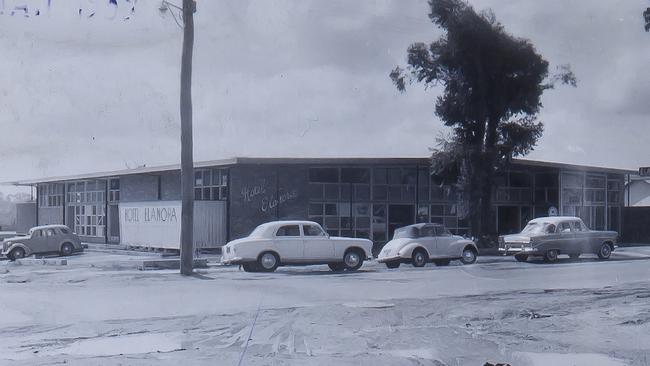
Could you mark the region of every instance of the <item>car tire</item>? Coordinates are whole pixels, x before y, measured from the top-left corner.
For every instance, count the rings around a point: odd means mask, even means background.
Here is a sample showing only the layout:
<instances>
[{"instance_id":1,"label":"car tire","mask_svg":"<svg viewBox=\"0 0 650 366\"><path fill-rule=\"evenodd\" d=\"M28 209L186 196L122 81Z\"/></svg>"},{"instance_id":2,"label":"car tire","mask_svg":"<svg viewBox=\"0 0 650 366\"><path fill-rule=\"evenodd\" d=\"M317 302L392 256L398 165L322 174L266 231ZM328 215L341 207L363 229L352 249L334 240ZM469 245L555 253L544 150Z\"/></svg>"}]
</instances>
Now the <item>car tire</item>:
<instances>
[{"instance_id":1,"label":"car tire","mask_svg":"<svg viewBox=\"0 0 650 366\"><path fill-rule=\"evenodd\" d=\"M603 243L599 250L597 254L599 258L605 260L610 258L612 250L611 247L608 243Z\"/></svg>"},{"instance_id":2,"label":"car tire","mask_svg":"<svg viewBox=\"0 0 650 366\"><path fill-rule=\"evenodd\" d=\"M412 259L412 265L415 267L424 267L429 260L427 252L423 249L422 248L418 248L413 251L411 259Z\"/></svg>"},{"instance_id":3,"label":"car tire","mask_svg":"<svg viewBox=\"0 0 650 366\"><path fill-rule=\"evenodd\" d=\"M399 268L401 263L399 262L401 261L392 261L390 262L386 262L385 264L387 268L392 269Z\"/></svg>"},{"instance_id":4,"label":"car tire","mask_svg":"<svg viewBox=\"0 0 650 366\"><path fill-rule=\"evenodd\" d=\"M11 261L15 261L15 260L24 258L26 253L24 249L20 247L13 249L9 254L9 256L8 256Z\"/></svg>"},{"instance_id":5,"label":"car tire","mask_svg":"<svg viewBox=\"0 0 650 366\"><path fill-rule=\"evenodd\" d=\"M357 250L353 249L348 251L344 255L343 262L346 270L351 271L355 271L359 269L362 265L364 260L363 255Z\"/></svg>"},{"instance_id":6,"label":"car tire","mask_svg":"<svg viewBox=\"0 0 650 366\"><path fill-rule=\"evenodd\" d=\"M546 252L544 256L544 261L548 263L556 262L559 254L557 250L551 249Z\"/></svg>"},{"instance_id":7,"label":"car tire","mask_svg":"<svg viewBox=\"0 0 650 366\"><path fill-rule=\"evenodd\" d=\"M524 254L518 254L513 257L519 262L526 262L528 259L528 255Z\"/></svg>"},{"instance_id":8,"label":"car tire","mask_svg":"<svg viewBox=\"0 0 650 366\"><path fill-rule=\"evenodd\" d=\"M329 263L328 266L332 272L340 272L344 271L346 267L344 263Z\"/></svg>"},{"instance_id":9,"label":"car tire","mask_svg":"<svg viewBox=\"0 0 650 366\"><path fill-rule=\"evenodd\" d=\"M273 272L276 270L280 263L279 257L275 253L271 252L264 252L259 255L256 265L257 269L263 272Z\"/></svg>"},{"instance_id":10,"label":"car tire","mask_svg":"<svg viewBox=\"0 0 650 366\"><path fill-rule=\"evenodd\" d=\"M257 263L243 263L242 266L243 270L246 272L258 272Z\"/></svg>"},{"instance_id":11,"label":"car tire","mask_svg":"<svg viewBox=\"0 0 650 366\"><path fill-rule=\"evenodd\" d=\"M467 265L475 263L477 259L477 254L475 250L469 246L463 250L460 260L462 264Z\"/></svg>"},{"instance_id":12,"label":"car tire","mask_svg":"<svg viewBox=\"0 0 650 366\"><path fill-rule=\"evenodd\" d=\"M448 259L438 259L440 260L435 260L433 261L436 266L447 266L449 265L451 261Z\"/></svg>"},{"instance_id":13,"label":"car tire","mask_svg":"<svg viewBox=\"0 0 650 366\"><path fill-rule=\"evenodd\" d=\"M70 243L65 243L61 246L60 255L63 256L69 256L73 254L74 250L74 246Z\"/></svg>"}]
</instances>

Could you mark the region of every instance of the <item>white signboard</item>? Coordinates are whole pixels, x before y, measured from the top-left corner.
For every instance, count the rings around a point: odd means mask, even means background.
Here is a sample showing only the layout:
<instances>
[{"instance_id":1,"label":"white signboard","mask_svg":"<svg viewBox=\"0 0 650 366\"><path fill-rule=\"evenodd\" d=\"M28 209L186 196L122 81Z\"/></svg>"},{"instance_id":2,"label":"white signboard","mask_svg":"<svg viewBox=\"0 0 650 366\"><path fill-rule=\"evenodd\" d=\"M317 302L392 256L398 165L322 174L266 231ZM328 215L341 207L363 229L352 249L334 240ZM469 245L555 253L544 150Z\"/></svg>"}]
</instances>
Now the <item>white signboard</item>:
<instances>
[{"instance_id":1,"label":"white signboard","mask_svg":"<svg viewBox=\"0 0 650 366\"><path fill-rule=\"evenodd\" d=\"M181 205L181 201L154 201L150 202L131 202L119 204L120 226L120 243L127 245L160 248L175 249L179 249L180 237Z\"/></svg>"}]
</instances>

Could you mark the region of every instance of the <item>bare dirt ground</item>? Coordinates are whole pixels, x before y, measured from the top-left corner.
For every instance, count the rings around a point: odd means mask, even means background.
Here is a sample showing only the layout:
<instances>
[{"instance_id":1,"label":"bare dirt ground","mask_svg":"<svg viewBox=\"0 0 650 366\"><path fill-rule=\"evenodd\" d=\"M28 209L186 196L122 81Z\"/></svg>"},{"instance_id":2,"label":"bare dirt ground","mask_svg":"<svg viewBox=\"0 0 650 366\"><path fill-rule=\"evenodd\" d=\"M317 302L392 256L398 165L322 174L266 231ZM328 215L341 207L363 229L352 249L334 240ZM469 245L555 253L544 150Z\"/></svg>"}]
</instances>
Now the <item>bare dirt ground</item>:
<instances>
[{"instance_id":1,"label":"bare dirt ground","mask_svg":"<svg viewBox=\"0 0 650 366\"><path fill-rule=\"evenodd\" d=\"M483 259L483 263L467 266L386 269L375 263L366 264L360 273L332 274L323 266L284 268L273 274L247 274L231 268L209 269L194 278L182 278L171 271L145 272L96 268L28 268L5 264L0 269L0 307L4 313L0 329L0 364L23 365L181 365L482 365L486 362L505 362L516 365L650 365L650 261L629 259L601 262L591 259L549 265L513 262L511 258Z\"/></svg>"}]
</instances>

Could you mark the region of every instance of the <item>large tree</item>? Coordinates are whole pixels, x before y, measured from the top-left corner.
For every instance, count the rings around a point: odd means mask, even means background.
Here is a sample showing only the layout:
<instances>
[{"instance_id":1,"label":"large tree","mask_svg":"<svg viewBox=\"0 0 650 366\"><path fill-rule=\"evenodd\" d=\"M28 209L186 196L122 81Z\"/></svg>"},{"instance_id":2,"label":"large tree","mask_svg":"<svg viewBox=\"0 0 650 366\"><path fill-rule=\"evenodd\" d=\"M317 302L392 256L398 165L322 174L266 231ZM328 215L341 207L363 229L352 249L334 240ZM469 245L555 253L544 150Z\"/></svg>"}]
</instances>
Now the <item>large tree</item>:
<instances>
[{"instance_id":1,"label":"large tree","mask_svg":"<svg viewBox=\"0 0 650 366\"><path fill-rule=\"evenodd\" d=\"M576 80L567 66L560 67L557 75L549 77L548 62L542 58L528 40L509 35L490 11L478 13L463 0L429 0L429 19L443 31L443 36L429 44L415 42L407 49L408 65L404 68L398 66L389 74L399 91L404 91L408 83L419 82L428 87L441 84L445 91L436 99L435 112L445 125L452 128L452 134L439 140L437 147L433 149L432 160L433 173L445 183L458 185L468 206L471 235L483 239L493 232L491 204L495 171L506 165L513 156L525 155L532 150L543 131L543 124L536 118L542 105L540 100L542 93L558 81L576 86Z\"/></svg>"}]
</instances>

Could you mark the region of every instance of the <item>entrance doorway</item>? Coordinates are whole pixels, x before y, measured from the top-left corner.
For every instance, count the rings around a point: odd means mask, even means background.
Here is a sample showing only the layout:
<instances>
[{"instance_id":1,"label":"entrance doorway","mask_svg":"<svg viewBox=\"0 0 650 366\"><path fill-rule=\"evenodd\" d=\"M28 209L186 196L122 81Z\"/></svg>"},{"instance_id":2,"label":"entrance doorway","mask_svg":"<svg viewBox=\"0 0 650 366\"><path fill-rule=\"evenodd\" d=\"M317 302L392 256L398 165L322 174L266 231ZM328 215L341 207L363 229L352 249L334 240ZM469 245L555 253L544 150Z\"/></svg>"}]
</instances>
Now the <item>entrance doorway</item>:
<instances>
[{"instance_id":1,"label":"entrance doorway","mask_svg":"<svg viewBox=\"0 0 650 366\"><path fill-rule=\"evenodd\" d=\"M410 225L415 223L415 205L399 204L395 204L393 205L389 205L388 219L388 223L389 235L388 240L392 239L395 229L405 226Z\"/></svg>"}]
</instances>

